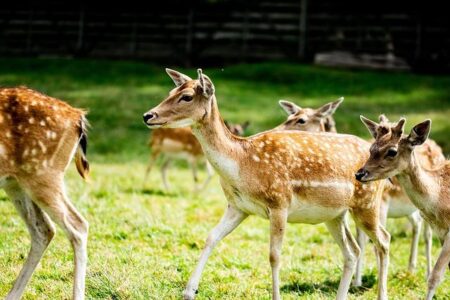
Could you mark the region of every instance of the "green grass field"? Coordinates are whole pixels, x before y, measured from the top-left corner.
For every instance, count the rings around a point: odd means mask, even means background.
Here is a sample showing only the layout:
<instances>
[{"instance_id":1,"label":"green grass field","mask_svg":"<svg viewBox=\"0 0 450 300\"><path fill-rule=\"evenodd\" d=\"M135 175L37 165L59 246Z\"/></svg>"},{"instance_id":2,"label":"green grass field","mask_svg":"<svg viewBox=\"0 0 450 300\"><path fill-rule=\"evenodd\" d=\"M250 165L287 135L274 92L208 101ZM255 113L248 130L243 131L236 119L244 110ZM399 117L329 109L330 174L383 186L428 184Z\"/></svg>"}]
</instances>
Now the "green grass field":
<instances>
[{"instance_id":1,"label":"green grass field","mask_svg":"<svg viewBox=\"0 0 450 300\"><path fill-rule=\"evenodd\" d=\"M0 86L25 85L89 110L90 129L88 157L91 163L92 175L91 184L84 183L71 166L67 179L69 193L75 205L90 222L89 257L87 280L87 299L180 299L183 288L193 270L209 230L218 222L226 204L216 175L206 190L199 194L194 193L190 172L182 162L168 172L174 191L164 192L158 169L153 171L148 182L144 186L142 179L148 155L146 144L149 132L142 122L142 114L162 100L173 86L163 68L144 63L77 60L0 59ZM446 154L450 154L450 76L437 77L400 73L388 73L361 71L354 72L283 63L266 63L251 65L241 65L219 69L204 70L215 83L219 105L223 117L233 122L250 121L249 134L269 129L284 120L285 115L277 103L278 99L289 99L303 106L317 107L342 95L346 99L335 115L339 131L369 137L359 118L360 113L372 119L382 112L392 119L406 115L408 131L414 123L430 117L433 121L431 137L443 147ZM216 247L206 267L200 285L198 299L269 299L271 291L270 268L268 257L268 221L251 217ZM333 299L341 276L342 260L339 250L323 225L290 224L285 238L281 276L282 295L283 299ZM67 299L71 297L73 266L71 248L60 229L26 290L24 299ZM388 221L388 229L392 235L389 292L390 299L423 299L426 290L424 246L421 240L417 273L413 274L406 272L411 234L406 219ZM4 194L0 191L0 299L5 297L20 269L29 249L29 239L25 226ZM376 299L376 266L374 252L368 247L366 253L367 261L363 287L351 290L350 299ZM436 299L450 299L450 274L447 270L444 281L438 290ZM439 243L435 239L433 250L434 258L439 250ZM181 70L194 77L195 70Z\"/></svg>"}]
</instances>

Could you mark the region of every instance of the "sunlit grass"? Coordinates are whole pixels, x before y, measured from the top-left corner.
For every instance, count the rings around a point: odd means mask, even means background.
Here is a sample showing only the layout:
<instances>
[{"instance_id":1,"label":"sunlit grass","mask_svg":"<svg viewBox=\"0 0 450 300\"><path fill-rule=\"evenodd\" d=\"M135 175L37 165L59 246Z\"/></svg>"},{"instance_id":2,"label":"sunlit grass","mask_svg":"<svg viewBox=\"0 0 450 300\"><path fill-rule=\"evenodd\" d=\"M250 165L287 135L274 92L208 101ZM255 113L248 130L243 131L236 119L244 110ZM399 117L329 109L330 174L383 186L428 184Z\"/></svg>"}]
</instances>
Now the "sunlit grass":
<instances>
[{"instance_id":1,"label":"sunlit grass","mask_svg":"<svg viewBox=\"0 0 450 300\"><path fill-rule=\"evenodd\" d=\"M142 63L75 60L0 59L0 84L5 86L24 84L89 110L89 119L92 125L89 137L89 159L92 163L92 178L90 186L83 183L72 166L68 175L69 193L76 206L90 222L89 265L87 280L87 299L178 299L195 265L208 233L219 220L226 204L216 175L206 190L199 194L194 193L190 171L177 165L168 172L174 190L168 193L163 190L159 172L155 169L146 185L142 182L148 151L146 144L149 131L142 123L142 114L165 97L173 85L162 68ZM281 122L286 117L276 102L282 98L292 100L303 106L317 107L340 96L346 96L336 115L338 130L368 136L359 119L360 113L372 118L383 112L393 119L403 116L409 117L407 128L425 118L433 118L432 136L450 153L449 131L450 127L450 77L436 77L402 74L340 71L314 67L279 63L266 63L257 65L242 65L221 69L204 70L215 82L220 109L224 117L234 122L251 120L250 133L266 130ZM268 257L268 221L251 216L215 249L206 267L200 286L199 299L270 299L270 268ZM300 225L289 225L283 249L281 280L283 299L334 299L342 269L342 259L339 250L323 225ZM68 299L71 295L73 267L71 248L60 229L26 290L25 299ZM421 240L417 274L410 274L406 271L411 237L406 220L389 220L388 227L393 237L389 278L389 299L422 299L426 290L424 246ZM29 246L29 238L25 227L9 200L0 191L0 299L7 294L25 259ZM352 289L349 299L376 299L376 270L374 254L368 246L363 289ZM448 271L437 293L437 299L450 299L450 280ZM432 255L437 256L440 247L435 240ZM194 77L195 69L183 70Z\"/></svg>"}]
</instances>

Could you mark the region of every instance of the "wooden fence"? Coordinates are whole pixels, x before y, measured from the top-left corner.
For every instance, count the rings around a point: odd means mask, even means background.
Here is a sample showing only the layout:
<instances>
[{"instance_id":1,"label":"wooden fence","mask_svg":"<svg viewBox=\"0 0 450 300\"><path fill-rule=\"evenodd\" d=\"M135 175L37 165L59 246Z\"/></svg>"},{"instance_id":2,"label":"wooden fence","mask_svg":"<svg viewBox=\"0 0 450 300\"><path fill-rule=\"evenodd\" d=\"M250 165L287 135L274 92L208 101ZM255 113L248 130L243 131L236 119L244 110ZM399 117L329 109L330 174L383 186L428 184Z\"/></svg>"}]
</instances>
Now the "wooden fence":
<instances>
[{"instance_id":1,"label":"wooden fence","mask_svg":"<svg viewBox=\"0 0 450 300\"><path fill-rule=\"evenodd\" d=\"M382 0L374 2L341 0L284 0L238 1L234 0L198 1L187 1L169 0L140 4L134 0L118 2L40 0L42 1L10 1L0 6L0 55L99 57L114 58L134 58L188 65L199 62L216 65L241 61L252 61L272 59L299 60L311 60L315 53L324 51L341 50L357 53L385 54L390 52L405 59L412 65L450 67L450 22L443 4L436 1L421 2Z\"/></svg>"}]
</instances>

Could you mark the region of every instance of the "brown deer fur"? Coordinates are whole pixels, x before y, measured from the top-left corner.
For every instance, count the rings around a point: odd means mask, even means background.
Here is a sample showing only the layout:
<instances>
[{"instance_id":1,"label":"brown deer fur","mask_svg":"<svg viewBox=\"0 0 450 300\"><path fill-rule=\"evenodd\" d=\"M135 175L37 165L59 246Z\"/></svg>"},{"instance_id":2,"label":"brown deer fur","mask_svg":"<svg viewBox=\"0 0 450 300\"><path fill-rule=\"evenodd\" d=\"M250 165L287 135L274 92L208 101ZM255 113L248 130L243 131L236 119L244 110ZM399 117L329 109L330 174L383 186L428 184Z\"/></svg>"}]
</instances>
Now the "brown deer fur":
<instances>
[{"instance_id":1,"label":"brown deer fur","mask_svg":"<svg viewBox=\"0 0 450 300\"><path fill-rule=\"evenodd\" d=\"M86 249L88 224L72 205L65 192L64 174L74 154L78 171L84 177L88 176L89 166L85 156L87 139L85 112L56 99L24 87L16 88L0 88L0 185L10 197L27 226L31 236L31 250L21 271L6 299L20 299L26 285L54 234L53 220L64 229L73 247L75 264L73 299L84 299L85 278L87 254Z\"/></svg>"},{"instance_id":2,"label":"brown deer fur","mask_svg":"<svg viewBox=\"0 0 450 300\"><path fill-rule=\"evenodd\" d=\"M195 189L202 190L207 186L211 179L213 174L212 168L205 158L200 144L188 126L183 128L158 128L153 130L150 137L149 144L151 151L150 158L144 178L144 185L147 180L149 173L151 170L158 157L163 156L163 161L161 164L161 176L166 190L170 189L166 174L167 174L167 169L172 160L178 158L183 158L188 160L193 174L194 182L198 183L197 170L197 166L201 163L205 162L207 173L207 177L201 187ZM237 135L242 136L248 124L248 122L241 124L234 124L225 122L230 131Z\"/></svg>"},{"instance_id":3,"label":"brown deer fur","mask_svg":"<svg viewBox=\"0 0 450 300\"><path fill-rule=\"evenodd\" d=\"M442 249L437 261L428 279L428 290L426 299L431 300L439 284L443 278L445 270L450 262L450 161L446 161L433 169L427 169L422 166L418 158L417 147L425 142L431 129L431 121L427 120L414 126L408 136L403 134L405 121L402 117L397 124L376 123L361 116L362 120L375 140L370 149L370 156L365 164L356 174L356 178L363 182L369 182L397 175L398 180L416 207L420 210L423 217L431 226L442 243Z\"/></svg>"},{"instance_id":4,"label":"brown deer fur","mask_svg":"<svg viewBox=\"0 0 450 300\"><path fill-rule=\"evenodd\" d=\"M413 229L411 248L408 268L411 272L415 270L417 261L417 251L422 222L418 209L412 203L401 187L396 178L391 178L392 184L387 184L383 196L380 215L383 226L386 222L386 218L393 218L408 217ZM284 100L279 101L280 106L288 113L288 119L280 125L274 130L300 130L314 132L321 132L331 130L331 132L336 132L335 126L330 125L335 123L333 115L338 107L343 101L343 96L337 100L326 104L317 109L309 108L303 108L292 102ZM442 163L445 159L441 148L432 140L428 139L425 143L417 148L418 157L422 166L428 169L430 169ZM357 228L357 240L361 250L361 255L358 262L353 283L356 287L362 285L362 274L364 259L364 251L367 238L361 230ZM431 271L431 250L432 242L431 229L427 223L425 223L424 235L427 261L427 277ZM383 114L380 119L388 126L389 121Z\"/></svg>"},{"instance_id":5,"label":"brown deer fur","mask_svg":"<svg viewBox=\"0 0 450 300\"><path fill-rule=\"evenodd\" d=\"M194 134L198 139L206 156L221 178L221 184L228 202L228 207L221 221L210 233L196 269L192 275L184 293L185 300L194 298L204 266L214 246L223 238L237 227L249 214L255 214L270 220L270 262L272 269L272 287L274 299L280 299L279 286L279 277L281 246L287 222L316 224L324 222L340 247L345 257L343 272L337 295L338 299L345 299L359 252L358 247L349 230L344 217L347 210L351 211L358 226L363 228L377 247L380 262L379 275L379 299L386 299L388 253L390 236L379 222L379 204L385 181L374 182L369 185L360 185L355 179L353 174L367 157L368 144L355 136L347 135L293 131L269 131L246 138L238 137L229 132L220 116L215 96L214 86L209 78L199 70L198 80L192 80L187 76L172 70L166 70L177 86L164 101L144 115L144 121L151 128L192 126Z\"/></svg>"}]
</instances>

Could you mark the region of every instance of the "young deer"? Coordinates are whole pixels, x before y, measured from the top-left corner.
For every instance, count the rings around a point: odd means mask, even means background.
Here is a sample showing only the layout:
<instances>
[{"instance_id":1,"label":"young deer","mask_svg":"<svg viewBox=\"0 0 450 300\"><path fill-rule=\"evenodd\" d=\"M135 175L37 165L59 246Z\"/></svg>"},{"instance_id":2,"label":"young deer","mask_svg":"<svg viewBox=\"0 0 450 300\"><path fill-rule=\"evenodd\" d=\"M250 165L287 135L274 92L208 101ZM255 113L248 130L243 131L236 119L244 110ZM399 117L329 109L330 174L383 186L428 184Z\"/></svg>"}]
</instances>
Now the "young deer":
<instances>
[{"instance_id":1,"label":"young deer","mask_svg":"<svg viewBox=\"0 0 450 300\"><path fill-rule=\"evenodd\" d=\"M411 200L420 211L426 222L431 225L432 229L441 241L442 249L437 261L428 279L428 290L426 299L431 300L444 274L446 268L450 262L450 161L446 161L440 166L431 170L423 167L418 158L416 147L422 144L426 141L430 131L431 121L427 120L414 126L408 136L403 134L404 130L405 118L400 119L398 123L393 125L379 124L361 116L362 121L376 140L370 148L370 156L366 163L355 175L359 181L368 183L380 179L396 176Z\"/></svg>"},{"instance_id":2,"label":"young deer","mask_svg":"<svg viewBox=\"0 0 450 300\"><path fill-rule=\"evenodd\" d=\"M170 191L170 186L167 180L167 170L172 160L180 158L185 159L189 162L193 175L194 182L198 183L197 169L198 165L205 162L207 173L207 178L204 182L199 190L203 190L207 186L211 179L213 174L212 168L205 158L200 144L193 134L191 128L187 127L183 128L159 128L152 130L151 136L149 142L149 146L151 150L150 160L149 161L144 178L144 185L147 180L149 174L154 164L160 156L163 156L163 160L161 164L161 175L165 189ZM249 121L242 124L234 124L225 122L230 131L237 135L243 136L245 129L249 126Z\"/></svg>"},{"instance_id":3,"label":"young deer","mask_svg":"<svg viewBox=\"0 0 450 300\"><path fill-rule=\"evenodd\" d=\"M408 269L412 272L416 267L419 238L422 224L422 220L418 210L411 202L400 186L397 180L393 177L392 184L386 186L381 204L381 210L380 214L382 223L385 226L387 218L396 218L407 217L413 227L413 232ZM321 132L329 130L336 133L335 123L332 116L344 99L342 97L337 100L323 105L320 109L302 108L292 102L280 99L279 104L289 115L286 121L277 127L276 130L299 130L315 132ZM441 148L432 140L428 140L423 145L419 146L417 150L421 165L430 168L434 167L442 163L445 159ZM367 242L367 238L361 230L357 228L357 241L361 250L361 254L357 265L353 283L356 287L362 285L362 274L364 259L364 250ZM431 252L432 240L431 229L427 223L425 223L424 235L427 263L427 277L431 271ZM389 121L383 114L379 120L385 123L389 123ZM324 124L334 124L326 126Z\"/></svg>"},{"instance_id":4,"label":"young deer","mask_svg":"<svg viewBox=\"0 0 450 300\"><path fill-rule=\"evenodd\" d=\"M279 100L279 105L285 110L288 115L287 120L275 128L275 130L299 130L313 132L336 132L335 122L332 116L345 98L341 97L335 101L326 104L317 109L307 108L302 108L292 102L284 100Z\"/></svg>"},{"instance_id":5,"label":"young deer","mask_svg":"<svg viewBox=\"0 0 450 300\"><path fill-rule=\"evenodd\" d=\"M87 252L88 223L77 211L66 194L64 180L65 172L74 155L78 171L84 179L89 173L89 166L85 156L87 144L85 111L74 108L63 102L24 87L17 88L0 88L0 188L4 189L11 199L20 215L25 222L31 237L31 248L26 261L6 299L20 299L29 280L55 233L52 220L63 228L73 248L75 268L74 276L73 299L84 299Z\"/></svg>"},{"instance_id":6,"label":"young deer","mask_svg":"<svg viewBox=\"0 0 450 300\"><path fill-rule=\"evenodd\" d=\"M280 299L279 284L279 276L282 242L287 222L316 224L325 223L344 255L343 273L337 293L337 299L345 299L349 288L354 269L359 253L359 248L351 233L345 220L347 210L351 211L358 226L363 228L376 245L379 261L379 282L378 289L379 299L387 299L387 272L389 256L389 234L379 222L378 208L385 181L372 182L368 187L356 181L353 174L367 158L368 143L354 136L324 133L313 133L297 131L269 131L246 138L238 137L229 132L221 118L216 101L214 85L208 77L198 70L198 80L194 80L183 74L167 69L167 72L177 86L170 92L168 97L157 106L144 114L144 122L151 128L192 126L193 132L199 141L208 160L220 176L223 190L228 202L227 209L218 225L210 233L196 269L192 275L184 292L184 299L194 299L201 275L207 260L216 244L237 227L248 215L253 214L270 220L270 263L272 270L272 294L274 299Z\"/></svg>"}]
</instances>

